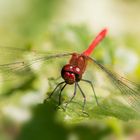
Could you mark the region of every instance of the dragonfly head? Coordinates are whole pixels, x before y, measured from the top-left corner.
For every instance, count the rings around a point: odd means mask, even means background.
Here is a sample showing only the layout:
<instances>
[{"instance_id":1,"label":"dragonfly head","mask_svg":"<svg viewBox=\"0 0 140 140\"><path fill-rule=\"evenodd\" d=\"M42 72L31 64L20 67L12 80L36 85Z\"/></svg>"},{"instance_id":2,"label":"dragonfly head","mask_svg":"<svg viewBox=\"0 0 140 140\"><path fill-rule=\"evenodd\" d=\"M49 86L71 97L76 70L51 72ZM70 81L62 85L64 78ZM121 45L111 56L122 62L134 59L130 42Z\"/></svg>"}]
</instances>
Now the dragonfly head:
<instances>
[{"instance_id":1,"label":"dragonfly head","mask_svg":"<svg viewBox=\"0 0 140 140\"><path fill-rule=\"evenodd\" d=\"M64 66L63 67L61 71L61 75L63 79L64 79L67 84L74 84L72 83L79 82L81 80L82 76L81 71L79 67L68 64Z\"/></svg>"}]
</instances>

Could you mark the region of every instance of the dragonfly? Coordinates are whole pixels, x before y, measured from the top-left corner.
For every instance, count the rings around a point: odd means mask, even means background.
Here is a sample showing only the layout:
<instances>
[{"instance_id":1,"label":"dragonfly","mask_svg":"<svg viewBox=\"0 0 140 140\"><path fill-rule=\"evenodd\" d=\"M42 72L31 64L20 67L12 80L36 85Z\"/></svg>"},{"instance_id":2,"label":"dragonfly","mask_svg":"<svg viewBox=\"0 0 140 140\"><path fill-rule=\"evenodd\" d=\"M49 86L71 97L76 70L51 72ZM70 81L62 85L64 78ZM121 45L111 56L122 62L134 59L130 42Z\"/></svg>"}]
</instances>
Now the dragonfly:
<instances>
[{"instance_id":1,"label":"dragonfly","mask_svg":"<svg viewBox=\"0 0 140 140\"><path fill-rule=\"evenodd\" d=\"M66 56L71 56L71 57L67 64L62 67L61 72L61 76L63 80L63 81L58 84L57 85L51 93L45 100L44 102L51 98L58 88L60 88L58 106L62 105L61 104L61 96L64 89L67 85L74 85L74 91L72 96L65 106L66 109L68 105L73 100L77 92L77 89L79 89L83 97L83 102L82 111L84 112L85 107L86 103L86 96L79 83L82 81L89 84L91 86L97 105L100 106L96 94L92 81L83 78L83 76L86 70L89 61L98 67L106 76L110 81L118 90L124 98L131 106L135 111L140 112L140 85L129 80L112 71L104 66L95 59L89 56L93 53L93 52L96 47L105 37L109 29L105 28L95 37L95 38L91 43L87 49L81 53L75 53L77 52L71 53L64 53L46 56L46 55L42 57L38 57L34 59L32 59L30 63L26 63L25 61L17 61L13 63L9 63L3 64L0 65L0 73L4 71L7 71L7 75L8 74L12 72L18 72L28 68L32 65L41 61L46 61L57 58L63 58Z\"/></svg>"}]
</instances>

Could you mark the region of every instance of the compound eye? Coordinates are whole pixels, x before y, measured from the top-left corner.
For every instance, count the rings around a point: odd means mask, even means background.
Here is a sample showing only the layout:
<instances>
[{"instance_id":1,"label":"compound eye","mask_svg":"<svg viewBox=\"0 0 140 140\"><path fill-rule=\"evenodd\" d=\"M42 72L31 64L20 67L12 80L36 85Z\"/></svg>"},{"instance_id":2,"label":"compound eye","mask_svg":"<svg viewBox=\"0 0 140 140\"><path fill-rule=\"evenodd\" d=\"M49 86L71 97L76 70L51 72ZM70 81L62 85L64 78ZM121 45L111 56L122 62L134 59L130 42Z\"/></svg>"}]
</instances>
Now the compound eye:
<instances>
[{"instance_id":1,"label":"compound eye","mask_svg":"<svg viewBox=\"0 0 140 140\"><path fill-rule=\"evenodd\" d=\"M76 82L80 81L80 80L82 77L81 71L79 67L70 65L71 64L68 64L64 66L61 71L61 75L67 84L73 84L76 80Z\"/></svg>"},{"instance_id":2,"label":"compound eye","mask_svg":"<svg viewBox=\"0 0 140 140\"><path fill-rule=\"evenodd\" d=\"M63 68L63 70L68 71L74 71L72 69L74 68L69 64L65 65Z\"/></svg>"},{"instance_id":3,"label":"compound eye","mask_svg":"<svg viewBox=\"0 0 140 140\"><path fill-rule=\"evenodd\" d=\"M75 74L73 73L68 72L64 72L63 77L66 83L69 84L73 84L75 81Z\"/></svg>"},{"instance_id":4,"label":"compound eye","mask_svg":"<svg viewBox=\"0 0 140 140\"><path fill-rule=\"evenodd\" d=\"M73 66L73 70L75 74L81 74L81 71L79 67L75 66L74 68Z\"/></svg>"}]
</instances>

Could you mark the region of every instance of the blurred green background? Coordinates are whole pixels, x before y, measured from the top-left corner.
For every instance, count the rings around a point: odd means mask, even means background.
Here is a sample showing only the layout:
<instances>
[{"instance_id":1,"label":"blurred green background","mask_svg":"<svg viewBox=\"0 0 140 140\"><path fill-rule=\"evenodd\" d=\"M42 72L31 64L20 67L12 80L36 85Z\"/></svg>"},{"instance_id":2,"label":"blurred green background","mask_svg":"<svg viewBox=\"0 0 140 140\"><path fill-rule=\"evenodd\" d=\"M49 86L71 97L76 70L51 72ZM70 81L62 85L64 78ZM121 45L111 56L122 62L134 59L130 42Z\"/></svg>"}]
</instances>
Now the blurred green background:
<instances>
[{"instance_id":1,"label":"blurred green background","mask_svg":"<svg viewBox=\"0 0 140 140\"><path fill-rule=\"evenodd\" d=\"M24 60L28 61L32 59L61 52L81 52L86 49L89 44L99 31L105 27L109 29L108 35L104 41L96 48L92 56L102 64L122 75L127 77L140 84L140 62L139 58L140 50L140 19L139 15L140 11L140 0L88 0L84 1L78 0L23 0L0 0L0 65L17 61ZM0 140L56 140L56 139L67 140L136 140L140 139L140 118L139 114L128 107L116 89L106 79L102 81L102 75L94 66L90 66L85 75L85 79L92 80L95 85L95 90L101 105L108 108L104 111L96 105L92 91L87 84L81 83L81 86L85 93L87 98L87 102L85 110L90 116L83 115L81 111L82 107L82 96L78 92L74 100L68 107L66 111L61 108L55 110L58 100L57 92L53 99L44 104L43 101L46 97L53 89L59 81L60 72L63 65L68 62L69 57L59 59L55 59L45 62L41 62L26 69L18 70L18 65L14 65L9 68L0 67L0 113ZM64 103L69 100L73 92L73 86L68 86L64 91L62 98L63 101L62 108Z\"/></svg>"}]
</instances>

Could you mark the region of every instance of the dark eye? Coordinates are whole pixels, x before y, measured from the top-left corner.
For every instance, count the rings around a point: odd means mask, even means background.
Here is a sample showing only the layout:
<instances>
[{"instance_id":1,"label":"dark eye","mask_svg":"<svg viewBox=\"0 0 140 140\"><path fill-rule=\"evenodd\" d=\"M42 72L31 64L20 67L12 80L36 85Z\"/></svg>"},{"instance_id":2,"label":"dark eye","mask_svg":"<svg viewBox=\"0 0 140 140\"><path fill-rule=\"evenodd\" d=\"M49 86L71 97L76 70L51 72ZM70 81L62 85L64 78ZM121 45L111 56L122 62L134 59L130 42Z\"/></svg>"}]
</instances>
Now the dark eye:
<instances>
[{"instance_id":1,"label":"dark eye","mask_svg":"<svg viewBox=\"0 0 140 140\"><path fill-rule=\"evenodd\" d=\"M76 74L81 74L81 71L79 67L75 66L74 68L73 66L73 72Z\"/></svg>"},{"instance_id":2,"label":"dark eye","mask_svg":"<svg viewBox=\"0 0 140 140\"><path fill-rule=\"evenodd\" d=\"M75 82L75 78L76 78L74 73L70 72L64 72L62 76L66 83L69 84L73 84Z\"/></svg>"}]
</instances>

